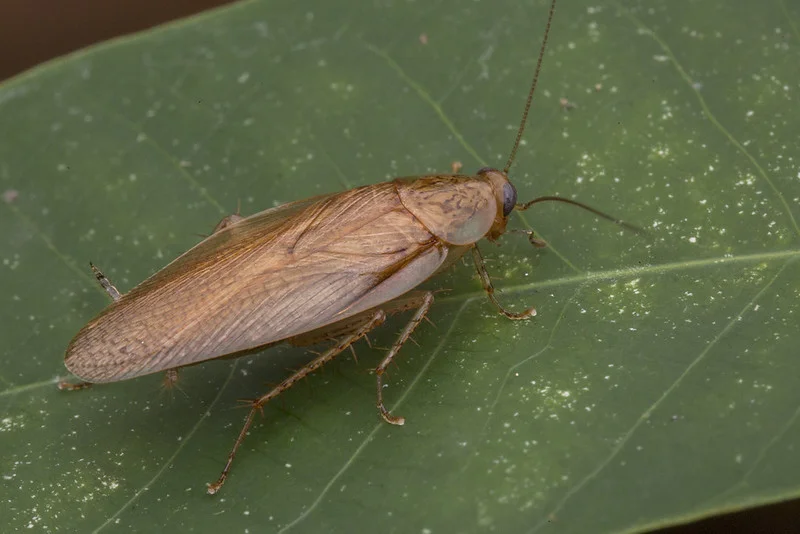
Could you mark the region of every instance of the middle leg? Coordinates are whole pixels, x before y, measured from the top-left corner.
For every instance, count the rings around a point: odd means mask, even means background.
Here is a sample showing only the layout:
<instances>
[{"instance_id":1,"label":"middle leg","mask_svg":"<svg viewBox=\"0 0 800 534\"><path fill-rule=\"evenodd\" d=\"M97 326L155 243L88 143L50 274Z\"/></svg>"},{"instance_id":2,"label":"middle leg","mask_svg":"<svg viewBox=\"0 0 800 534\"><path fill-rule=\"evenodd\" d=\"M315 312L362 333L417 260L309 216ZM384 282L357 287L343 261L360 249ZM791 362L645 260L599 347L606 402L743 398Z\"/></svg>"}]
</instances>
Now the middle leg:
<instances>
[{"instance_id":1,"label":"middle leg","mask_svg":"<svg viewBox=\"0 0 800 534\"><path fill-rule=\"evenodd\" d=\"M484 260L477 246L473 244L472 249L473 260L485 291L490 300L498 309L506 317L513 320L522 320L536 315L536 310L533 306L519 313L510 311L504 308L494 295L495 290L490 277L486 268Z\"/></svg>"},{"instance_id":2,"label":"middle leg","mask_svg":"<svg viewBox=\"0 0 800 534\"><path fill-rule=\"evenodd\" d=\"M383 399L383 375L399 351L402 346L409 338L428 312L434 300L432 292L428 291L422 295L420 304L412 318L401 332L397 339L383 360L375 370L377 386L377 406L381 416L386 422L396 425L402 425L406 422L404 417L392 415L385 407Z\"/></svg>"}]
</instances>

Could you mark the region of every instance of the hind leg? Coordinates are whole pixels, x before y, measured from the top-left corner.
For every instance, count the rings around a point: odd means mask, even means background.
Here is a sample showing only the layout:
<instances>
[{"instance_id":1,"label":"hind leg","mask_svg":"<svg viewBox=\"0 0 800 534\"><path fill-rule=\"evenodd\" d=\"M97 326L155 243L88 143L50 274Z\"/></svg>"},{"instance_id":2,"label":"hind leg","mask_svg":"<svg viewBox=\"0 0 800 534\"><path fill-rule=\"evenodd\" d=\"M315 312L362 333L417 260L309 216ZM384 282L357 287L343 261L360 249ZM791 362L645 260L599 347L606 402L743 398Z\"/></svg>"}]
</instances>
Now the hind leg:
<instances>
[{"instance_id":1,"label":"hind leg","mask_svg":"<svg viewBox=\"0 0 800 534\"><path fill-rule=\"evenodd\" d=\"M384 322L386 317L384 312L379 309L371 311L371 316L364 321L356 331L340 340L335 346L324 352L268 392L257 399L248 402L250 406L250 411L229 455L223 470L218 479L213 483L208 484L207 492L212 495L218 492L228 477L233 461L253 422L255 415L266 403L291 387L299 381L323 366L364 336L370 331Z\"/></svg>"}]
</instances>

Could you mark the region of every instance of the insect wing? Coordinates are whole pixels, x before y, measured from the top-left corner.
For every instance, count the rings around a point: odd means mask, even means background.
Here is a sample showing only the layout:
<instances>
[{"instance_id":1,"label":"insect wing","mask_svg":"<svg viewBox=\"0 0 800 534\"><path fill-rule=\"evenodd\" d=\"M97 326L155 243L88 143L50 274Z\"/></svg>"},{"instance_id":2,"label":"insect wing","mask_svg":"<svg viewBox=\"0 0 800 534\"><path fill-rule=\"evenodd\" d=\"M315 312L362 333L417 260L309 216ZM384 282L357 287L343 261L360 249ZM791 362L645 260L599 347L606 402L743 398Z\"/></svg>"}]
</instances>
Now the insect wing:
<instances>
[{"instance_id":1,"label":"insect wing","mask_svg":"<svg viewBox=\"0 0 800 534\"><path fill-rule=\"evenodd\" d=\"M104 310L78 333L67 349L66 366L80 378L94 382L116 381L199 362L288 338L330 324L400 296L432 275L447 257L447 250L402 206L393 183L384 183L293 203L257 214L213 234Z\"/></svg>"}]
</instances>

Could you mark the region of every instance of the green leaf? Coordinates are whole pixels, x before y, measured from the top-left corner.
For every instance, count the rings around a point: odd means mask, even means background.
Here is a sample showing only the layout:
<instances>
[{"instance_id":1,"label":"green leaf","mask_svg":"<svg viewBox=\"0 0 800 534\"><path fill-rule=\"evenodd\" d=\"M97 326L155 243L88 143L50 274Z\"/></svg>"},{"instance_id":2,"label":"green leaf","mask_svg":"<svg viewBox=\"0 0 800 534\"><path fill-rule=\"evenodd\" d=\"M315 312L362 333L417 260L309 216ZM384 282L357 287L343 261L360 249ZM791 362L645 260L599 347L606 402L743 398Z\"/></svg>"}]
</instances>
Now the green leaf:
<instances>
[{"instance_id":1,"label":"green leaf","mask_svg":"<svg viewBox=\"0 0 800 534\"><path fill-rule=\"evenodd\" d=\"M800 85L800 8L785 0L763 5L691 1L563 3L558 9L527 133L511 175L523 200L550 193L575 198L649 229L649 238L638 237L568 206L542 203L511 221L516 228L532 228L552 246L534 250L520 234L504 235L501 248L482 246L502 302L517 310L535 303L540 314L530 322L511 322L495 313L468 264L429 283L441 292L429 317L388 374L387 401L408 423L396 428L381 422L374 407L374 367L405 321L399 316L358 350L358 363L346 355L266 407L245 441L227 484L216 498L205 495L205 483L216 479L245 415L235 399L257 396L310 358L302 349L279 347L249 358L216 361L182 371L178 389L164 390L158 375L71 393L56 390L64 349L75 332L108 303L87 267L91 259L125 292L192 245L240 203L245 215L291 200L406 175L446 172L459 160L470 173L482 165L502 166L513 140L547 15L545 2L283 2L247 2L50 62L0 86L0 257L0 383L0 493L6 532L35 528L43 531L418 532L610 532L650 528L800 495L800 396L798 392L800 329L800 127L796 118Z\"/></svg>"}]
</instances>

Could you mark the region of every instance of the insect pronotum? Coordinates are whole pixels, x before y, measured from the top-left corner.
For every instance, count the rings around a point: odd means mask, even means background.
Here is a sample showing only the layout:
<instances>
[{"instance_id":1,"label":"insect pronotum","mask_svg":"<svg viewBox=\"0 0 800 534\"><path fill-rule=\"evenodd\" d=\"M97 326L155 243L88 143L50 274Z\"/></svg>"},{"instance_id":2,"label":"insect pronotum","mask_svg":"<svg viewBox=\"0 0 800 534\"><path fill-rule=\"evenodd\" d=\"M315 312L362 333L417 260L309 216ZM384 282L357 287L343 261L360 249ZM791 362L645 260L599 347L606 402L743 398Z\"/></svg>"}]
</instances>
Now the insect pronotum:
<instances>
[{"instance_id":1,"label":"insect pronotum","mask_svg":"<svg viewBox=\"0 0 800 534\"><path fill-rule=\"evenodd\" d=\"M78 384L60 383L62 389L80 389L90 383L113 382L165 371L169 382L175 381L177 368L282 342L305 346L331 340L334 345L265 394L249 403L251 408L218 479L207 486L209 494L217 493L227 478L237 451L261 406L341 353L385 321L387 314L414 309L413 315L376 370L378 412L388 424L403 425L404 418L389 413L384 404L381 384L388 366L431 308L434 293L412 290L469 251L489 300L509 319L520 320L536 315L533 307L516 314L499 304L477 243L482 237L494 241L505 232L509 214L546 200L557 200L581 206L600 216L615 220L582 204L557 197L543 197L518 205L516 189L507 177L520 143L539 75L556 2L552 0L541 48L516 138L503 171L484 167L473 176L453 174L404 178L293 202L246 217L231 215L221 221L210 236L124 295L92 264L93 274L114 301L78 332L67 348L65 362L67 369L85 382ZM533 244L542 244L530 235Z\"/></svg>"}]
</instances>

